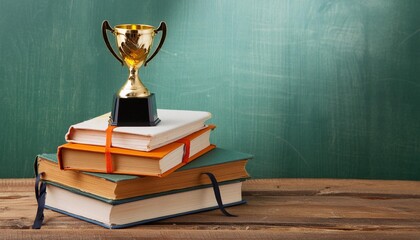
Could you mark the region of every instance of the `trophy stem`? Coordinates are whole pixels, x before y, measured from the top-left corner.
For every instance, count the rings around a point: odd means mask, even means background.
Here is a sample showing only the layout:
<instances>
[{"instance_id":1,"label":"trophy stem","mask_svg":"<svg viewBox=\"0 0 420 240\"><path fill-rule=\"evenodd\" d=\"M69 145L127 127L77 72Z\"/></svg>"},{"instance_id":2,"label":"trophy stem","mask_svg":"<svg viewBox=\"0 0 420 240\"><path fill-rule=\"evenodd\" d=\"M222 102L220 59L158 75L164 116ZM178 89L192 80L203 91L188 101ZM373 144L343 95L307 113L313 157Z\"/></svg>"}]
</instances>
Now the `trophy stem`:
<instances>
[{"instance_id":1,"label":"trophy stem","mask_svg":"<svg viewBox=\"0 0 420 240\"><path fill-rule=\"evenodd\" d=\"M160 121L157 114L155 95L150 93L147 89L141 82L138 76L138 68L134 67L129 67L129 77L120 91L114 96L113 108L111 113L110 124L116 126L156 126Z\"/></svg>"},{"instance_id":2,"label":"trophy stem","mask_svg":"<svg viewBox=\"0 0 420 240\"><path fill-rule=\"evenodd\" d=\"M138 68L134 67L129 67L129 76L126 82L120 90L118 94L120 98L139 97L148 97L150 94L149 90L143 85L138 75Z\"/></svg>"},{"instance_id":3,"label":"trophy stem","mask_svg":"<svg viewBox=\"0 0 420 240\"><path fill-rule=\"evenodd\" d=\"M128 80L129 82L130 80L131 86L135 86L141 84L139 85L143 85L140 80L138 74L138 68L133 67L129 67L129 75ZM137 83L138 82L140 83Z\"/></svg>"}]
</instances>

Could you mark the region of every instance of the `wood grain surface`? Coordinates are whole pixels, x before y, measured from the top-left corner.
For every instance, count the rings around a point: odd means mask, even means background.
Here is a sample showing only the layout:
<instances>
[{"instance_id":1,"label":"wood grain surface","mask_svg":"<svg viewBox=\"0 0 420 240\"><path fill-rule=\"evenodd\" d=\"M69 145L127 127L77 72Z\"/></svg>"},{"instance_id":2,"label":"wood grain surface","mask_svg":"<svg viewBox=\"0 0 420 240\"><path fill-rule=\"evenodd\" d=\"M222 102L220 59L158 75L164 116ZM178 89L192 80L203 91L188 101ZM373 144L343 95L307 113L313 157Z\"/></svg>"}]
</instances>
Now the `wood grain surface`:
<instances>
[{"instance_id":1,"label":"wood grain surface","mask_svg":"<svg viewBox=\"0 0 420 240\"><path fill-rule=\"evenodd\" d=\"M358 180L310 179L267 179L249 180L243 184L243 197L249 202L244 205L228 208L231 213L239 215L239 217L225 217L218 210L184 216L121 230L110 230L48 210L45 211L45 221L41 230L30 229L36 210L36 203L33 190L34 179L1 179L0 184L0 239L117 239L138 238L151 239L311 239L317 238L328 239L417 239L420 235L420 182L408 181Z\"/></svg>"}]
</instances>

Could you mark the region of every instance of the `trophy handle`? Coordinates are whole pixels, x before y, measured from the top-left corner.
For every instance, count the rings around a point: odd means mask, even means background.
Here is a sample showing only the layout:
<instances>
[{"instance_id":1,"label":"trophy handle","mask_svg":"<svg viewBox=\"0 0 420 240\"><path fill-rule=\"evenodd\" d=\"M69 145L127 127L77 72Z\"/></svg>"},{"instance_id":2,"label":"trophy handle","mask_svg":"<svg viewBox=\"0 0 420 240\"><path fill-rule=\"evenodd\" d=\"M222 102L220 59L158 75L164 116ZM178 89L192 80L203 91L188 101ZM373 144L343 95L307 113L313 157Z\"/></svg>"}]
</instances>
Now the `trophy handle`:
<instances>
[{"instance_id":1,"label":"trophy handle","mask_svg":"<svg viewBox=\"0 0 420 240\"><path fill-rule=\"evenodd\" d=\"M107 30L112 31L110 32L114 33L114 29L111 28L108 22L108 21L104 20L102 24L102 35L105 43L108 49L117 60L123 65L124 65L124 63L122 59L116 54L111 45L109 42L106 31Z\"/></svg>"},{"instance_id":2,"label":"trophy handle","mask_svg":"<svg viewBox=\"0 0 420 240\"><path fill-rule=\"evenodd\" d=\"M166 37L167 29L166 23L162 21L159 26L158 29L154 30L156 34L158 31L162 31L162 35L159 44L152 55L147 59L144 65L145 67L149 61L152 60L159 51L161 48L164 42Z\"/></svg>"}]
</instances>

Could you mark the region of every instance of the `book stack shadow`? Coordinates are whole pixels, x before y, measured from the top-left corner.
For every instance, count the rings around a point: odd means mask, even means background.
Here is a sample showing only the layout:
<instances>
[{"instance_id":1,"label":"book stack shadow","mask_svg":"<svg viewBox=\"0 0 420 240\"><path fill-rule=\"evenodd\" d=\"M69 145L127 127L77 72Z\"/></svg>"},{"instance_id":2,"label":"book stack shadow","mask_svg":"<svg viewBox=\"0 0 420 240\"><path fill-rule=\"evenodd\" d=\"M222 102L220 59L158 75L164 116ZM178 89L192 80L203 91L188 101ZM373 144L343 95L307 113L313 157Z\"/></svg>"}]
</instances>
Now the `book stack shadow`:
<instances>
[{"instance_id":1,"label":"book stack shadow","mask_svg":"<svg viewBox=\"0 0 420 240\"><path fill-rule=\"evenodd\" d=\"M35 192L38 204L38 211L33 228L41 228L45 208L108 228L122 228L220 208L226 215L230 215L224 208L244 203L241 192L242 182L250 177L244 167L253 155L217 147L209 141L215 126L207 123L211 118L211 113L200 111L172 110L157 109L161 122L155 127L113 127L108 125L109 113L70 126L65 138L66 143L58 147L57 153L46 153L38 155L35 162L35 171L37 178Z\"/></svg>"}]
</instances>

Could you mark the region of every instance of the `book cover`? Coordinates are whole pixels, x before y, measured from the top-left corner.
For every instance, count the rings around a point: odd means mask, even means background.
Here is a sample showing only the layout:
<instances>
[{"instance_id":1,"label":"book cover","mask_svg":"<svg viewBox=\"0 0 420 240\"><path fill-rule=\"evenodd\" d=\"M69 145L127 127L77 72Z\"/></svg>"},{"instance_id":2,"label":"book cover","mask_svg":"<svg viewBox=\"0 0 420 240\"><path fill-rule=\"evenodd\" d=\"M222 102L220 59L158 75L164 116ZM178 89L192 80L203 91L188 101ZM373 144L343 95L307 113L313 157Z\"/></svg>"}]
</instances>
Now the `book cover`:
<instances>
[{"instance_id":1,"label":"book cover","mask_svg":"<svg viewBox=\"0 0 420 240\"><path fill-rule=\"evenodd\" d=\"M149 151L158 148L182 138L205 127L205 122L212 117L209 112L198 111L178 110L157 109L158 115L161 121L157 126L149 127L117 127L113 130L112 139L113 146L117 147L143 151ZM67 142L94 145L105 146L106 140L106 131L108 124L110 113L105 114L70 126L65 138Z\"/></svg>"},{"instance_id":2,"label":"book cover","mask_svg":"<svg viewBox=\"0 0 420 240\"><path fill-rule=\"evenodd\" d=\"M177 169L207 152L216 147L210 144L210 131L216 127L211 125L205 128L187 136L185 138L148 152L112 147L109 149L110 157L105 154L107 150L104 146L100 146L70 143L65 144L58 147L57 157L60 169L69 170L77 170L94 172L154 176L161 177Z\"/></svg>"},{"instance_id":3,"label":"book cover","mask_svg":"<svg viewBox=\"0 0 420 240\"><path fill-rule=\"evenodd\" d=\"M125 199L145 195L204 185L209 185L210 181L206 177L202 176L202 172L210 172L214 174L219 181L227 181L248 178L249 176L245 168L247 161L253 157L251 154L220 148L215 148L192 162L182 167L171 174L163 178L135 176L133 175L108 174L87 172L71 171L61 171L58 167L57 154L41 154L36 157L35 168L36 173L43 172L42 179L49 182L62 184L106 199L115 200Z\"/></svg>"}]
</instances>

